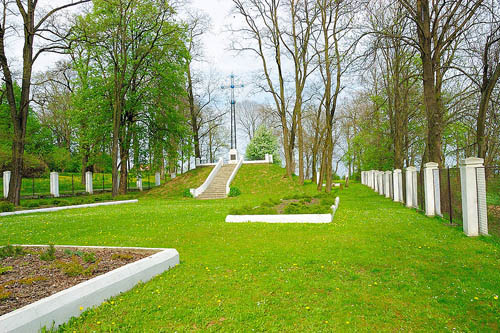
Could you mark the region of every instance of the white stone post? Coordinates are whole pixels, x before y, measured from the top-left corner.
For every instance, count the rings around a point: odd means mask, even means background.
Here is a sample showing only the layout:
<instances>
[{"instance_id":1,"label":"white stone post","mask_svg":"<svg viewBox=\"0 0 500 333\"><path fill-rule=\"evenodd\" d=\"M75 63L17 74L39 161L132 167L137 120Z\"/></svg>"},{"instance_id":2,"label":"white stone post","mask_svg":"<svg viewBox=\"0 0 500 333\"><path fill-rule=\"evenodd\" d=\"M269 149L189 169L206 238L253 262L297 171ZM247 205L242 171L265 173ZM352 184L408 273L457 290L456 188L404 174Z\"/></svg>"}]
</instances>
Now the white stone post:
<instances>
[{"instance_id":1,"label":"white stone post","mask_svg":"<svg viewBox=\"0 0 500 333\"><path fill-rule=\"evenodd\" d=\"M376 189L376 172L375 170L371 170L370 173L370 182L369 186L374 190Z\"/></svg>"},{"instance_id":2,"label":"white stone post","mask_svg":"<svg viewBox=\"0 0 500 333\"><path fill-rule=\"evenodd\" d=\"M411 166L406 168L406 206L410 208L416 208L418 207L416 193L417 195L417 187L416 189L417 184L416 179L417 171L415 167Z\"/></svg>"},{"instance_id":3,"label":"white stone post","mask_svg":"<svg viewBox=\"0 0 500 333\"><path fill-rule=\"evenodd\" d=\"M136 183L137 187L139 191L143 191L142 178L138 177Z\"/></svg>"},{"instance_id":4,"label":"white stone post","mask_svg":"<svg viewBox=\"0 0 500 333\"><path fill-rule=\"evenodd\" d=\"M59 197L59 182L58 173L56 172L51 172L50 175L50 194L54 196L55 197Z\"/></svg>"},{"instance_id":5,"label":"white stone post","mask_svg":"<svg viewBox=\"0 0 500 333\"><path fill-rule=\"evenodd\" d=\"M373 171L373 190L378 193L378 171L374 170L376 171Z\"/></svg>"},{"instance_id":6,"label":"white stone post","mask_svg":"<svg viewBox=\"0 0 500 333\"><path fill-rule=\"evenodd\" d=\"M390 180L392 176L392 172L390 171L386 171L385 174L385 196L386 198L390 198L391 194L391 189Z\"/></svg>"},{"instance_id":7,"label":"white stone post","mask_svg":"<svg viewBox=\"0 0 500 333\"><path fill-rule=\"evenodd\" d=\"M384 195L384 173L383 171L379 171L378 174L378 194L383 195Z\"/></svg>"},{"instance_id":8,"label":"white stone post","mask_svg":"<svg viewBox=\"0 0 500 333\"><path fill-rule=\"evenodd\" d=\"M93 174L91 171L87 171L85 174L86 186L86 192L90 194L93 194Z\"/></svg>"},{"instance_id":9,"label":"white stone post","mask_svg":"<svg viewBox=\"0 0 500 333\"><path fill-rule=\"evenodd\" d=\"M176 172L172 172L174 173L171 173L171 179L175 179L176 177Z\"/></svg>"},{"instance_id":10,"label":"white stone post","mask_svg":"<svg viewBox=\"0 0 500 333\"><path fill-rule=\"evenodd\" d=\"M486 207L485 203L486 201L485 180L485 176L484 172L477 173L477 168L482 168L484 171L484 161L482 158L470 157L460 161L461 194L462 200L463 226L464 233L468 236L478 236L480 232L483 234L488 234L487 228ZM480 217L482 226L480 231Z\"/></svg>"},{"instance_id":11,"label":"white stone post","mask_svg":"<svg viewBox=\"0 0 500 333\"><path fill-rule=\"evenodd\" d=\"M161 177L160 172L156 172L155 175L155 184L156 186L160 186L161 184Z\"/></svg>"},{"instance_id":12,"label":"white stone post","mask_svg":"<svg viewBox=\"0 0 500 333\"><path fill-rule=\"evenodd\" d=\"M434 171L438 169L438 164L434 162L429 162L424 165L424 190L425 212L426 216L436 216L435 206L436 208L435 197Z\"/></svg>"},{"instance_id":13,"label":"white stone post","mask_svg":"<svg viewBox=\"0 0 500 333\"><path fill-rule=\"evenodd\" d=\"M11 176L11 171L4 171L3 174L3 194L4 198L7 198L9 193L10 180Z\"/></svg>"},{"instance_id":14,"label":"white stone post","mask_svg":"<svg viewBox=\"0 0 500 333\"><path fill-rule=\"evenodd\" d=\"M400 180L402 175L401 173L401 169L395 169L393 173L393 199L395 202L399 202L401 201L402 193L400 192L400 188L402 184L400 184Z\"/></svg>"},{"instance_id":15,"label":"white stone post","mask_svg":"<svg viewBox=\"0 0 500 333\"><path fill-rule=\"evenodd\" d=\"M201 163L201 159L199 158L195 158L195 167L198 167Z\"/></svg>"}]
</instances>

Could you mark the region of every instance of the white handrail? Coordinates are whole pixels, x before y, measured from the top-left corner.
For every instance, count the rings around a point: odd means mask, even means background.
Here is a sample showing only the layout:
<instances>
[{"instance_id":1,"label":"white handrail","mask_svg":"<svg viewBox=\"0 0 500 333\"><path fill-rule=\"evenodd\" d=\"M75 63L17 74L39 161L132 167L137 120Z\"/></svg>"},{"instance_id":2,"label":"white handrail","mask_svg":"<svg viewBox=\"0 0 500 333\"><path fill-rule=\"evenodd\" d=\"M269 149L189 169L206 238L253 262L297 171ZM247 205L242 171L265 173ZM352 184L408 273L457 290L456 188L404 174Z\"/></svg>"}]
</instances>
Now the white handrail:
<instances>
[{"instance_id":1,"label":"white handrail","mask_svg":"<svg viewBox=\"0 0 500 333\"><path fill-rule=\"evenodd\" d=\"M233 180L235 177L239 169L243 163L243 157L241 157L239 161L235 167L232 173L227 182L226 187L226 195L229 194L230 190L230 185Z\"/></svg>"},{"instance_id":2,"label":"white handrail","mask_svg":"<svg viewBox=\"0 0 500 333\"><path fill-rule=\"evenodd\" d=\"M219 161L209 175L203 184L199 187L195 189L190 189L190 192L195 198L202 194L208 187L211 183L220 169L223 165L223 158L220 158Z\"/></svg>"}]
</instances>

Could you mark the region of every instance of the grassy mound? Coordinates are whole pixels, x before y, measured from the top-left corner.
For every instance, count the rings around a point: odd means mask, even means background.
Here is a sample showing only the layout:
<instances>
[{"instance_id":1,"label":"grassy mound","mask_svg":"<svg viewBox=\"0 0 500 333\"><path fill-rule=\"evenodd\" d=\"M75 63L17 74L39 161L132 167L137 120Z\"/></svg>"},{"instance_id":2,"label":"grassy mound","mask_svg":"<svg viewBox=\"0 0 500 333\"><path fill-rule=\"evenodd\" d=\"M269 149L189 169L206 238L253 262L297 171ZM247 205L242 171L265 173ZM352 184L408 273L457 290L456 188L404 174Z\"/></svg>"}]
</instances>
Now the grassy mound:
<instances>
[{"instance_id":1,"label":"grassy mound","mask_svg":"<svg viewBox=\"0 0 500 333\"><path fill-rule=\"evenodd\" d=\"M214 167L201 167L196 169L191 170L169 181L165 184L153 189L146 194L145 197L160 198L158 197L171 198L183 198L183 192L187 189L192 188L196 188L202 185Z\"/></svg>"}]
</instances>

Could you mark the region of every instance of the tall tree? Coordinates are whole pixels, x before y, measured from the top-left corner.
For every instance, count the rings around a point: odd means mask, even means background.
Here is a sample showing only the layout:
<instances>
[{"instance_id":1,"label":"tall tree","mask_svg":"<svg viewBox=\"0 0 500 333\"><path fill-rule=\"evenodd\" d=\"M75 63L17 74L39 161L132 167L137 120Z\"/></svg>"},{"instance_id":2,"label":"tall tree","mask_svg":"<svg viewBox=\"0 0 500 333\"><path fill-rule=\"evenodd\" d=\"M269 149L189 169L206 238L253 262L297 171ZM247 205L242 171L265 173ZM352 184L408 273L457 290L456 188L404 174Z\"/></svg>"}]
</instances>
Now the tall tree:
<instances>
[{"instance_id":1,"label":"tall tree","mask_svg":"<svg viewBox=\"0 0 500 333\"><path fill-rule=\"evenodd\" d=\"M61 52L65 47L64 41L69 34L61 29L62 24L55 19L56 14L65 9L88 2L91 0L70 1L58 7L44 8L39 4L38 0L13 1L9 0L2 0L0 4L1 8L0 27L0 66L2 67L3 79L5 83L5 94L9 105L11 118L13 126L12 163L12 173L9 191L8 200L19 206L22 180L23 158L26 136L26 128L31 98L31 92L33 65L40 55L47 52ZM14 91L15 80L13 76L12 66L9 62L6 46L6 42L9 35L15 28L15 21L20 17L23 25L23 40L21 92L20 103L16 103ZM43 44L39 48L35 45L35 40Z\"/></svg>"}]
</instances>

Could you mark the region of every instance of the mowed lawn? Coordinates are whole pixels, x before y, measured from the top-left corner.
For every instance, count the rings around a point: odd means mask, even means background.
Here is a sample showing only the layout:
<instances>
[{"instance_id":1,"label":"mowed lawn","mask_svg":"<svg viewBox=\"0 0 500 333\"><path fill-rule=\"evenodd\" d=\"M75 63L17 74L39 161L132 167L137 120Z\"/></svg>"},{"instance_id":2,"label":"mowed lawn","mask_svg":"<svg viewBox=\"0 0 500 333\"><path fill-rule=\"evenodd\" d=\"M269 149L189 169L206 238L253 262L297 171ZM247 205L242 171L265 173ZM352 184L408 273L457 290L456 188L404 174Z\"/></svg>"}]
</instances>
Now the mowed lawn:
<instances>
[{"instance_id":1,"label":"mowed lawn","mask_svg":"<svg viewBox=\"0 0 500 333\"><path fill-rule=\"evenodd\" d=\"M497 238L467 238L456 228L446 226L444 221L426 217L378 195L370 189L359 184L353 184L339 193L341 202L333 223L321 225L305 224L226 224L223 219L232 206L257 205L269 197L278 198L297 192L315 193L314 184L302 186L283 178L284 171L276 166L256 166L244 165L233 184L244 192L240 197L221 200L205 201L183 198L180 194L189 181L172 180L176 195L167 196L168 183L163 189L143 196L138 204L67 211L45 214L0 218L0 243L97 245L177 248L182 263L175 268L95 309L85 312L60 330L72 332L113 331L167 332L172 331L316 331L500 331L500 266L500 244ZM204 178L195 172L183 177Z\"/></svg>"}]
</instances>

